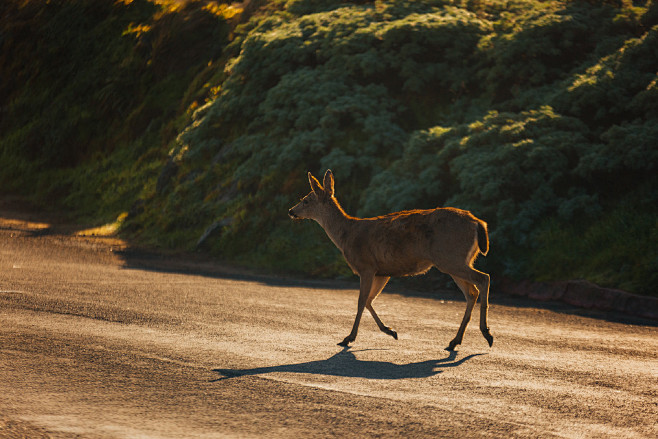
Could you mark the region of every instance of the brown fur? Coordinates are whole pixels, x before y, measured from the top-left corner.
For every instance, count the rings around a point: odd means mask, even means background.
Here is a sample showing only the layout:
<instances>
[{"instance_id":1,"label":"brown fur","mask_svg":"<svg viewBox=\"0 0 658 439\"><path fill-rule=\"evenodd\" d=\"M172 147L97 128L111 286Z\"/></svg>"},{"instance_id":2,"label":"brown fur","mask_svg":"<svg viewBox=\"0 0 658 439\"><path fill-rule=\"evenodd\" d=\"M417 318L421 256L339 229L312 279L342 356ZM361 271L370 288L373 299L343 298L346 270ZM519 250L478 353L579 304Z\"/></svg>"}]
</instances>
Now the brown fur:
<instances>
[{"instance_id":1,"label":"brown fur","mask_svg":"<svg viewBox=\"0 0 658 439\"><path fill-rule=\"evenodd\" d=\"M450 207L425 210L402 211L372 218L357 218L346 214L334 196L334 180L333 175L329 169L324 176L323 186L309 173L309 180L312 190L301 202L289 210L290 218L299 219L307 218L317 221L324 229L329 237L341 251L350 267L362 279L357 314L351 333L339 344L345 346L355 340L361 316L365 307L370 312L381 330L397 339L397 333L383 324L372 307L372 303L392 276L411 276L424 273L433 267L450 275L455 281L467 299L467 308L457 335L450 343L448 349L452 349L461 342L475 302L481 293L480 329L491 347L493 340L487 325L489 275L473 268L474 262L479 253L486 255L489 247L487 224L467 211Z\"/></svg>"}]
</instances>

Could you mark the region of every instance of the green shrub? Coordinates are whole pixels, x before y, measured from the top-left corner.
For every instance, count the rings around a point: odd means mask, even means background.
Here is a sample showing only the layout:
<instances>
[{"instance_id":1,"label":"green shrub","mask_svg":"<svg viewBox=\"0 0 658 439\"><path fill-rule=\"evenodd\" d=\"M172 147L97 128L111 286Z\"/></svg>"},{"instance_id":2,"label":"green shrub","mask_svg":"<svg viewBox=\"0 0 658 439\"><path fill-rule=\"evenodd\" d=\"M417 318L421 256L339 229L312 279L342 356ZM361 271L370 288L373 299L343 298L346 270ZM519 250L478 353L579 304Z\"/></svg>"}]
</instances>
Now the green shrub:
<instances>
[{"instance_id":1,"label":"green shrub","mask_svg":"<svg viewBox=\"0 0 658 439\"><path fill-rule=\"evenodd\" d=\"M623 194L600 191L611 174L626 175L631 185L636 168L644 175L653 170L654 118L655 71L650 73L657 56L652 51L653 29L643 33L641 18L646 9L629 9L573 3L512 4L508 9L501 4L454 6L445 2L351 6L338 2L287 2L287 12L254 19L243 37L239 56L230 62L220 96L196 113L194 121L180 137L175 154L189 173L207 175L196 188L212 206L206 223L215 218L235 218L234 225L222 233L214 250L223 256L278 269L305 269L326 275L336 273L339 256L311 223L295 233L283 214L307 189L304 172L334 168L339 197L349 212L365 216L396 210L450 205L470 209L489 222L494 249L491 266L518 277L531 271L540 225L551 218L559 223L596 218L610 201ZM621 78L608 81L596 64L618 71ZM319 246L292 245L299 236L314 237ZM323 264L310 262L316 250L333 256ZM623 109L614 112L608 104L611 98ZM628 80L623 75L632 75L640 57L639 74ZM598 118L593 105L608 113ZM236 188L229 197L224 188ZM610 90L623 92L617 97Z\"/></svg>"},{"instance_id":2,"label":"green shrub","mask_svg":"<svg viewBox=\"0 0 658 439\"><path fill-rule=\"evenodd\" d=\"M67 0L58 2L12 1L5 5L0 20L0 99L7 116L0 118L0 139L2 166L11 170L0 174L0 184L3 188L28 194L37 201L56 199L87 214L116 217L116 209L126 209L142 192L166 156L166 146L178 133L171 131L172 121L185 116L187 108L191 104L189 87L195 76L203 74L207 65L220 57L228 32L227 21L210 12L202 2L188 2L181 8L142 0L127 2L105 0L93 3L77 0ZM197 99L206 99L209 86L197 83Z\"/></svg>"},{"instance_id":3,"label":"green shrub","mask_svg":"<svg viewBox=\"0 0 658 439\"><path fill-rule=\"evenodd\" d=\"M134 240L191 250L210 225L221 224L203 247L230 261L274 270L340 277L348 272L338 252L315 223L291 223L285 212L309 189L305 173L334 169L337 195L349 213L368 216L395 210L449 205L469 209L490 223L492 250L485 267L493 273L547 280L577 276L643 293L655 278L656 247L655 200L658 130L658 28L656 2L480 0L386 1L297 0L258 1L245 5L203 1L176 3L106 0L92 7L79 0L48 2L10 0L0 16L0 164L2 189L35 193L37 199L55 199L85 215L116 218L117 210L134 212L123 224Z\"/></svg>"},{"instance_id":4,"label":"green shrub","mask_svg":"<svg viewBox=\"0 0 658 439\"><path fill-rule=\"evenodd\" d=\"M626 200L594 217L575 222L568 222L552 219L543 223L537 234L537 248L527 272L539 280L562 280L578 278L585 278L604 286L620 288L642 294L658 296L654 285L658 278L658 260L654 246L658 239L657 205L658 201L655 191L657 182L654 178L635 190Z\"/></svg>"}]
</instances>

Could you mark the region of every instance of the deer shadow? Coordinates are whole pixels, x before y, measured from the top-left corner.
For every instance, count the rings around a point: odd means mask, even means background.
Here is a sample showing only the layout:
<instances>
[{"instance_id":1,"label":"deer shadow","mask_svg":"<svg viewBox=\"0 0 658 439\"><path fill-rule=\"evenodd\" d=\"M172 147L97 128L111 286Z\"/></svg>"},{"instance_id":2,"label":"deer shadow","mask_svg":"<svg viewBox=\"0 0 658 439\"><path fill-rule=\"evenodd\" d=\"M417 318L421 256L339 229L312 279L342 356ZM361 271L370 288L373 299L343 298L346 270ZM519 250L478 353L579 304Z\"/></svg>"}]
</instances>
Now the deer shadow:
<instances>
[{"instance_id":1,"label":"deer shadow","mask_svg":"<svg viewBox=\"0 0 658 439\"><path fill-rule=\"evenodd\" d=\"M443 369L457 367L469 360L484 353L469 355L457 360L458 352L450 352L448 356L442 359L402 364L396 364L391 362L362 360L357 359L354 353L360 351L351 351L349 346L339 352L324 360L249 369L227 369L217 368L212 371L223 376L210 382L213 382L243 376L258 375L276 372L301 373L345 377L388 380L392 379L425 378L431 377L443 372Z\"/></svg>"}]
</instances>

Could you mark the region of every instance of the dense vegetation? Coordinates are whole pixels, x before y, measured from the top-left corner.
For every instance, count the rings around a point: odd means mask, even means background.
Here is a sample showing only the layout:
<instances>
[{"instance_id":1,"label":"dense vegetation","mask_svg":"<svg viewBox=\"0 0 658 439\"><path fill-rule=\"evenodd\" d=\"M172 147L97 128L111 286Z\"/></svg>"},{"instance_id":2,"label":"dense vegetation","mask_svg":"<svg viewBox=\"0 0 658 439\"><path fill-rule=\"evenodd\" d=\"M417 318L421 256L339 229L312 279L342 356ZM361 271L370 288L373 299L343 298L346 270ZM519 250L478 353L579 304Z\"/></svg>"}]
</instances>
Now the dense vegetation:
<instances>
[{"instance_id":1,"label":"dense vegetation","mask_svg":"<svg viewBox=\"0 0 658 439\"><path fill-rule=\"evenodd\" d=\"M331 276L347 274L346 265L316 223L293 224L286 216L287 209L309 190L305 172L322 174L327 167L335 172L337 196L348 212L365 217L403 209L448 205L469 209L490 223L491 255L479 262L496 275L548 280L578 277L644 294L655 294L658 274L658 1L614 1L443 0L425 1L256 0L232 5L220 2L156 3L147 1L11 0L2 7L0 21L0 185L5 191L20 192L38 201L53 200L99 222L129 210L123 233L140 242L192 250L205 232L210 234L201 247L226 260L273 270Z\"/></svg>"}]
</instances>

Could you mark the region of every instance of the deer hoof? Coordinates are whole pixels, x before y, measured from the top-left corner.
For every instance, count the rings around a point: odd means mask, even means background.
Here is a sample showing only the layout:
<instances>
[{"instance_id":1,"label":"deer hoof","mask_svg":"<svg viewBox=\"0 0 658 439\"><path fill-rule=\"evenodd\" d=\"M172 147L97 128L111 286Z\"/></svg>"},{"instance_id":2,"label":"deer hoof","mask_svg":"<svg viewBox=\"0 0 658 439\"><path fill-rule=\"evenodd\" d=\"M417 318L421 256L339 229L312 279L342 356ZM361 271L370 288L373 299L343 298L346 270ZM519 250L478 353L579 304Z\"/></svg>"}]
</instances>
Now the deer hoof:
<instances>
[{"instance_id":1,"label":"deer hoof","mask_svg":"<svg viewBox=\"0 0 658 439\"><path fill-rule=\"evenodd\" d=\"M353 341L348 335L342 342L338 343L339 346L347 347L349 344L349 343Z\"/></svg>"},{"instance_id":2,"label":"deer hoof","mask_svg":"<svg viewBox=\"0 0 658 439\"><path fill-rule=\"evenodd\" d=\"M390 335L396 340L398 340L398 336L397 332L391 329L390 329L386 332Z\"/></svg>"},{"instance_id":3,"label":"deer hoof","mask_svg":"<svg viewBox=\"0 0 658 439\"><path fill-rule=\"evenodd\" d=\"M483 335L487 341L490 347L493 345L493 337L490 333L488 329L486 331L482 331Z\"/></svg>"},{"instance_id":4,"label":"deer hoof","mask_svg":"<svg viewBox=\"0 0 658 439\"><path fill-rule=\"evenodd\" d=\"M444 350L450 351L454 351L455 348L459 343L454 340L452 340L449 344L449 346Z\"/></svg>"}]
</instances>

